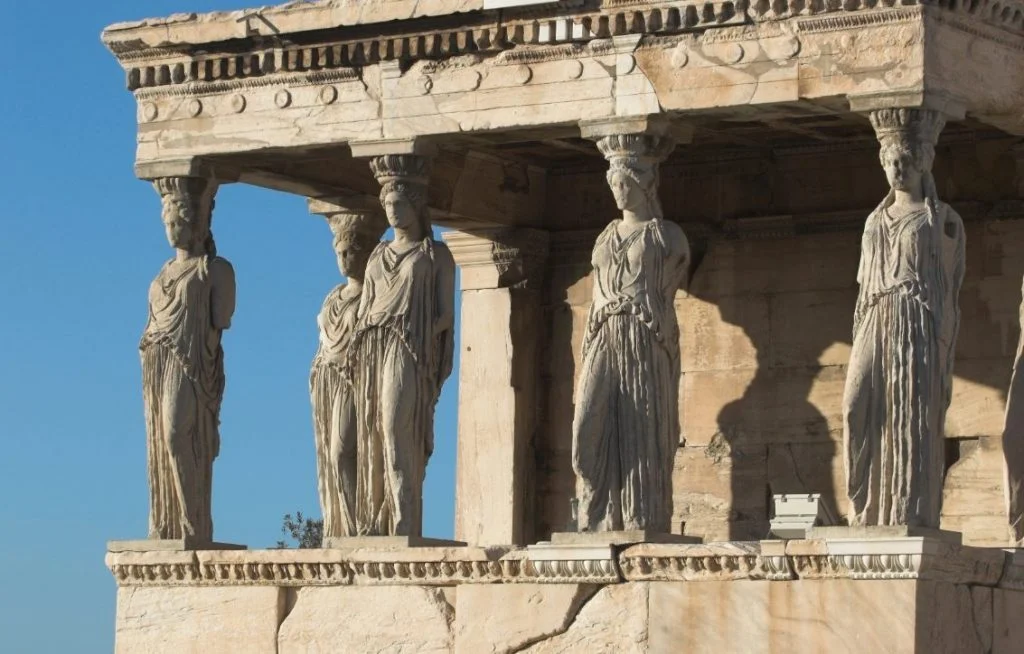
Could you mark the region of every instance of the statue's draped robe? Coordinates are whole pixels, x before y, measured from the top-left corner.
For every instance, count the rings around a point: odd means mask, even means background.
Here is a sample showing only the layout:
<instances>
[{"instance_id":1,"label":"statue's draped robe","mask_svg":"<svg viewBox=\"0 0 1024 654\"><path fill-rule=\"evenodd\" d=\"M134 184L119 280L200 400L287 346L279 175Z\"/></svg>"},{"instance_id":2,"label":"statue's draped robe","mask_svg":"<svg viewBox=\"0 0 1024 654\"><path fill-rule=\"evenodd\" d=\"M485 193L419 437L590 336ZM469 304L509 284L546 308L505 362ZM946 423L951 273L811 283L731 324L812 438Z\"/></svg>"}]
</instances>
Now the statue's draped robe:
<instances>
[{"instance_id":1,"label":"statue's draped robe","mask_svg":"<svg viewBox=\"0 0 1024 654\"><path fill-rule=\"evenodd\" d=\"M435 335L439 309L439 266L436 249L443 246L429 238L399 254L386 241L377 245L367 265L350 363L358 414L356 524L359 535L422 535L422 486L427 461L433 449L433 418L440 387L452 370L453 332L450 328Z\"/></svg>"},{"instance_id":2,"label":"statue's draped robe","mask_svg":"<svg viewBox=\"0 0 1024 654\"><path fill-rule=\"evenodd\" d=\"M1024 546L1024 331L1019 341L1008 394L1003 439L1003 449L1005 460L1004 488L1011 540L1017 547ZM1024 325L1024 302L1020 308L1021 325Z\"/></svg>"},{"instance_id":3,"label":"statue's draped robe","mask_svg":"<svg viewBox=\"0 0 1024 654\"><path fill-rule=\"evenodd\" d=\"M355 407L351 385L344 375L344 367L354 331L360 297L358 293L349 298L344 295L346 284L337 286L327 297L317 318L319 330L319 346L311 367L310 388L313 414L318 480L318 489L324 522L323 537L356 536L355 513L356 483L356 447L357 429Z\"/></svg>"},{"instance_id":4,"label":"statue's draped robe","mask_svg":"<svg viewBox=\"0 0 1024 654\"><path fill-rule=\"evenodd\" d=\"M592 254L594 293L583 344L582 361L577 389L573 430L573 466L578 478L578 528L582 531L600 531L644 529L669 532L672 509L672 468L679 439L678 388L680 374L678 325L673 302L685 268L685 252L670 254L665 222L653 219L624 237L619 235L620 220L614 220L598 238Z\"/></svg>"},{"instance_id":5,"label":"statue's draped robe","mask_svg":"<svg viewBox=\"0 0 1024 654\"><path fill-rule=\"evenodd\" d=\"M855 312L853 343L844 398L844 433L848 490L851 503L851 525L905 525L939 527L944 472L943 435L945 416L951 397L953 357L959 318L957 300L964 273L965 244L962 221L948 206L929 198L928 204L936 209L923 209L895 219L890 212L892 194L866 220L858 278L860 289Z\"/></svg>"},{"instance_id":6,"label":"statue's draped robe","mask_svg":"<svg viewBox=\"0 0 1024 654\"><path fill-rule=\"evenodd\" d=\"M225 260L214 257L197 257L181 262L174 260L167 262L149 288L149 316L140 345L142 363L150 493L150 537L168 539L191 537L201 540L212 540L211 493L213 462L219 451L219 412L225 383L220 330L214 327L211 312L213 284L209 268L229 265Z\"/></svg>"}]
</instances>

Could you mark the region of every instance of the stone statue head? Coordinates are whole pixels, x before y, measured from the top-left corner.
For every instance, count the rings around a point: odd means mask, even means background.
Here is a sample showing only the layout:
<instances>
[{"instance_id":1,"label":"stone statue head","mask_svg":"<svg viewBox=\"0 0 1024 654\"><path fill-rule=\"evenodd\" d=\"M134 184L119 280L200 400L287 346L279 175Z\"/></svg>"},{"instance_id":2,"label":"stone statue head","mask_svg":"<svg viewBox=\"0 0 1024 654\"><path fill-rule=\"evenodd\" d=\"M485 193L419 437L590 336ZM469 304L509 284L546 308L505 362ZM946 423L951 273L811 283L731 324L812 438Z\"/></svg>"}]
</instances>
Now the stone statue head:
<instances>
[{"instance_id":1,"label":"stone statue head","mask_svg":"<svg viewBox=\"0 0 1024 654\"><path fill-rule=\"evenodd\" d=\"M871 113L871 120L880 144L880 160L891 188L895 190L912 191L928 186L931 181L931 170L935 156L935 145L945 122L944 117L939 112L917 109L880 109Z\"/></svg>"},{"instance_id":2,"label":"stone statue head","mask_svg":"<svg viewBox=\"0 0 1024 654\"><path fill-rule=\"evenodd\" d=\"M165 177L155 180L154 185L161 197L162 205L161 215L169 242L172 247L197 255L216 256L216 249L211 230L212 213L217 185L215 181L196 177Z\"/></svg>"},{"instance_id":3,"label":"stone statue head","mask_svg":"<svg viewBox=\"0 0 1024 654\"><path fill-rule=\"evenodd\" d=\"M659 165L675 145L669 138L648 134L625 134L603 137L597 142L598 147L610 164L606 177L619 209L623 211L631 211L644 220L664 218L658 192L660 178Z\"/></svg>"},{"instance_id":4,"label":"stone statue head","mask_svg":"<svg viewBox=\"0 0 1024 654\"><path fill-rule=\"evenodd\" d=\"M328 222L334 236L333 243L340 272L347 278L362 281L369 257L385 230L386 225L378 214L370 213L336 213L328 216Z\"/></svg>"},{"instance_id":5,"label":"stone statue head","mask_svg":"<svg viewBox=\"0 0 1024 654\"><path fill-rule=\"evenodd\" d=\"M371 168L376 178L381 185L380 200L389 224L396 229L405 230L422 230L424 237L430 233L430 224L428 210L428 195L429 163L426 158L414 155L385 155L371 160Z\"/></svg>"}]
</instances>

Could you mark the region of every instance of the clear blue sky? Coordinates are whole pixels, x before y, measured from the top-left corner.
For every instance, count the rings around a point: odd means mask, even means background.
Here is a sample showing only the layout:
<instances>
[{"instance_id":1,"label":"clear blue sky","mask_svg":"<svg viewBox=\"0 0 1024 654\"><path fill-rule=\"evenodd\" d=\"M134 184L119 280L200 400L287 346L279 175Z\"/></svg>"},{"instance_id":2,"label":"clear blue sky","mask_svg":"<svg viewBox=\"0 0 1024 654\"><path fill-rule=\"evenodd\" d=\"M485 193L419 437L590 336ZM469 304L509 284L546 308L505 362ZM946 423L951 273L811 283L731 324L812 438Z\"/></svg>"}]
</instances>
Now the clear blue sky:
<instances>
[{"instance_id":1,"label":"clear blue sky","mask_svg":"<svg viewBox=\"0 0 1024 654\"><path fill-rule=\"evenodd\" d=\"M0 625L4 653L108 653L113 647L115 585L103 562L106 540L145 537L147 525L145 442L137 345L145 320L147 286L171 253L160 225L158 196L149 184L134 179L135 101L124 87L124 73L98 39L103 26L113 22L181 12L242 8L240 0L117 0L64 2L17 2L8 4L8 60L0 70L5 97L0 145L0 441ZM219 250L236 268L239 304L232 329L225 336L227 387L222 414L222 449L213 474L215 537L261 549L278 539L282 514L300 509L319 515L307 380L316 341L315 316L327 291L340 282L325 221L308 213L303 198L235 184L221 189L213 224ZM451 537L454 503L456 372L445 386L436 422L436 450L426 480L425 533Z\"/></svg>"}]
</instances>

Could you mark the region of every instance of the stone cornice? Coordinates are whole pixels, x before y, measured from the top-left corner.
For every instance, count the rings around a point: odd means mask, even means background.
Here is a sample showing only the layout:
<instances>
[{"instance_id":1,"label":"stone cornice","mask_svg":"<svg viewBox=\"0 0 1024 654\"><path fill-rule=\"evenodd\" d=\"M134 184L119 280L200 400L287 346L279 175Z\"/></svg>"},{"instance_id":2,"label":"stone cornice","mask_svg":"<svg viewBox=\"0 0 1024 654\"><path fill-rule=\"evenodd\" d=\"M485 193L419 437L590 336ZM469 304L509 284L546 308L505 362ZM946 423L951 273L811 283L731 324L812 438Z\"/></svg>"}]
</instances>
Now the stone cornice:
<instances>
[{"instance_id":1,"label":"stone cornice","mask_svg":"<svg viewBox=\"0 0 1024 654\"><path fill-rule=\"evenodd\" d=\"M688 582L748 580L848 579L855 580L923 579L1024 591L1024 559L1015 551L959 546L926 538L895 538L874 540L824 540L709 543L705 545L636 545L619 550L587 548L532 547L528 549L418 548L387 550L295 550L108 553L106 562L119 586L233 586L238 585L303 586L383 585L448 586L483 583L618 583L624 581L663 581Z\"/></svg>"},{"instance_id":2,"label":"stone cornice","mask_svg":"<svg viewBox=\"0 0 1024 654\"><path fill-rule=\"evenodd\" d=\"M310 17L301 22L307 29L291 33L278 29L249 34L228 23L229 19L237 23L242 19L231 14L215 15L203 28L187 29L180 25L160 31L159 21L113 25L103 32L103 41L125 67L129 89L170 86L187 82L235 79L276 73L359 67L397 59L404 62L447 58L469 54L504 51L512 48L588 42L617 36L674 34L745 22L745 16L733 1L666 0L619 6L614 2L603 8L575 9L572 2L508 13L475 12L433 21L407 20L380 25L373 30L351 26L342 27L325 12L319 24Z\"/></svg>"},{"instance_id":3,"label":"stone cornice","mask_svg":"<svg viewBox=\"0 0 1024 654\"><path fill-rule=\"evenodd\" d=\"M917 20L923 8L968 22L996 28L1019 37L1024 28L1017 16L1024 6L1020 0L982 0L937 4L930 0L913 0L910 5L873 0L844 2L795 0L780 14L768 0L616 2L606 0L600 5L555 4L509 13L475 11L438 18L412 18L381 24L372 30L351 23L343 25L328 9L283 7L241 15L234 13L189 17L111 26L104 33L104 41L125 67L129 90L177 87L182 85L247 80L267 75L308 74L339 69L357 69L384 61L442 60L463 55L506 53L496 64L578 58L585 43L628 35L661 37L793 18L797 33L842 30L895 21ZM307 12L293 24L283 18L299 12ZM280 16L282 28L274 24L270 16Z\"/></svg>"}]
</instances>

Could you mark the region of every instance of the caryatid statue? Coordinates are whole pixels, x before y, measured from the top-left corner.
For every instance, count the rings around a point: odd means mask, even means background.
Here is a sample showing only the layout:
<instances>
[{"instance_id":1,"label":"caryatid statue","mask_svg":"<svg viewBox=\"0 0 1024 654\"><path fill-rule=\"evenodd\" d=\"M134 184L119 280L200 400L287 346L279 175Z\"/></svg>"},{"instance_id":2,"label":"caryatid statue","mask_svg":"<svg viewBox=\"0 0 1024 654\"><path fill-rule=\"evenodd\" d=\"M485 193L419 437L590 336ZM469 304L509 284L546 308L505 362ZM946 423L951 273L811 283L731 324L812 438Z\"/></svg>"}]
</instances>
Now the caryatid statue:
<instances>
[{"instance_id":1,"label":"caryatid statue","mask_svg":"<svg viewBox=\"0 0 1024 654\"><path fill-rule=\"evenodd\" d=\"M1010 543L1016 547L1024 547L1024 330L1022 330L1013 367L1007 398L1004 429L1002 442L1004 457L1004 495L1008 521ZM1021 303L1019 312L1020 323L1024 328L1024 302Z\"/></svg>"},{"instance_id":2,"label":"caryatid statue","mask_svg":"<svg viewBox=\"0 0 1024 654\"><path fill-rule=\"evenodd\" d=\"M428 159L414 155L388 155L372 159L371 168L382 188L380 196L389 224L394 228L395 240L381 242L371 254L366 271L348 368L354 387L358 423L356 524L358 535L421 536L422 526L422 489L427 461L433 450L434 410L442 385L452 371L453 351L455 262L447 246L433 239L427 205Z\"/></svg>"},{"instance_id":3,"label":"caryatid statue","mask_svg":"<svg viewBox=\"0 0 1024 654\"><path fill-rule=\"evenodd\" d=\"M1016 547L1024 547L1024 330L1022 330L1013 366L1011 379L1007 397L1004 429L1002 443L1004 458L1004 494L1009 530L1009 542ZM1019 143L1011 148L1016 160L1018 196L1024 198L1024 143ZM1024 328L1024 301L1019 308L1020 325Z\"/></svg>"},{"instance_id":4,"label":"caryatid statue","mask_svg":"<svg viewBox=\"0 0 1024 654\"><path fill-rule=\"evenodd\" d=\"M861 287L855 308L853 342L843 403L846 475L851 506L850 525L901 525L934 528L939 526L944 470L944 422L951 395L953 361L960 316L958 298L965 268L965 238L961 217L938 199L931 171L937 140L945 119L939 112L922 109L887 109L874 111L870 117L881 146L880 159L892 190L866 220L857 279Z\"/></svg>"},{"instance_id":5,"label":"caryatid statue","mask_svg":"<svg viewBox=\"0 0 1024 654\"><path fill-rule=\"evenodd\" d=\"M577 475L578 529L582 531L646 530L669 533L672 510L672 469L679 442L678 389L680 374L679 332L673 299L684 277L690 257L689 242L680 226L664 219L658 195L659 165L675 145L668 138L647 134L610 135L600 139L597 145L610 164L607 179L622 217L611 222L598 237L592 254L593 296L582 347L582 362L577 384L573 433L573 468Z\"/></svg>"},{"instance_id":6,"label":"caryatid statue","mask_svg":"<svg viewBox=\"0 0 1024 654\"><path fill-rule=\"evenodd\" d=\"M221 335L230 325L235 306L235 278L230 262L218 256L211 232L211 220L216 183L202 178L172 177L156 179L155 185L162 199L162 218L170 245L177 251L175 257L166 262L149 289L148 320L140 344L146 424L150 497L149 539L191 539L199 543L212 541L211 495L213 462L219 451L219 414L225 383Z\"/></svg>"},{"instance_id":7,"label":"caryatid statue","mask_svg":"<svg viewBox=\"0 0 1024 654\"><path fill-rule=\"evenodd\" d=\"M356 536L357 442L356 402L351 385L343 373L355 329L364 276L369 257L385 230L384 220L375 213L332 213L327 217L333 236L333 245L340 271L348 279L328 293L317 319L319 331L319 346L312 364L310 386L315 439L319 494L323 518L323 537L328 538Z\"/></svg>"}]
</instances>

